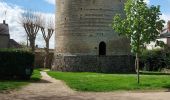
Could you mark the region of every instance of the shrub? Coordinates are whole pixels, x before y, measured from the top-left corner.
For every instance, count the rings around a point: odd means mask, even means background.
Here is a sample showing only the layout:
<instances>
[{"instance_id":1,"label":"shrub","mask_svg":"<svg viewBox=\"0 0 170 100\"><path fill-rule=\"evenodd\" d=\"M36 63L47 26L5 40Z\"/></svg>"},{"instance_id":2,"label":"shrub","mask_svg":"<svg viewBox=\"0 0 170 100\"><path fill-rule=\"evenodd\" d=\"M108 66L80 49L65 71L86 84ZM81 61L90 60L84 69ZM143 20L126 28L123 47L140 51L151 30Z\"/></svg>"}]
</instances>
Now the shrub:
<instances>
[{"instance_id":1,"label":"shrub","mask_svg":"<svg viewBox=\"0 0 170 100\"><path fill-rule=\"evenodd\" d=\"M141 68L142 66L143 70L150 71L159 71L163 68L168 68L170 64L170 52L168 51L162 50L164 49L158 49L154 50L147 50L143 52L140 58Z\"/></svg>"},{"instance_id":2,"label":"shrub","mask_svg":"<svg viewBox=\"0 0 170 100\"><path fill-rule=\"evenodd\" d=\"M0 78L16 78L29 79L31 75L33 70L34 60L34 55L30 52L21 50L11 49L1 49L0 52Z\"/></svg>"}]
</instances>

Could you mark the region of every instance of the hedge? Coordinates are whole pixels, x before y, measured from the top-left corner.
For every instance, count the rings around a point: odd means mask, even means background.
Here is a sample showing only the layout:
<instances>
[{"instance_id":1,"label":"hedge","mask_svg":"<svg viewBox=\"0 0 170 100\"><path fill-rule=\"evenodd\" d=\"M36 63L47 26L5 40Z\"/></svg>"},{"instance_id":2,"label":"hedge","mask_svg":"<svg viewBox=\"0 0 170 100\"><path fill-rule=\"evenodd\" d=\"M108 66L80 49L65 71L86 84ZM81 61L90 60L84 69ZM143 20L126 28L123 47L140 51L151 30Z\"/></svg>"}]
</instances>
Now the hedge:
<instances>
[{"instance_id":1,"label":"hedge","mask_svg":"<svg viewBox=\"0 0 170 100\"><path fill-rule=\"evenodd\" d=\"M142 66L140 66L143 70L150 71L159 71L163 69L164 68L169 68L170 64L170 53L167 49L166 51L162 49L158 49L154 50L147 50L143 52L140 58L140 65Z\"/></svg>"},{"instance_id":2,"label":"hedge","mask_svg":"<svg viewBox=\"0 0 170 100\"><path fill-rule=\"evenodd\" d=\"M5 78L14 78L29 79L32 74L33 70L34 60L34 55L30 52L21 50L11 49L0 49L0 79Z\"/></svg>"}]
</instances>

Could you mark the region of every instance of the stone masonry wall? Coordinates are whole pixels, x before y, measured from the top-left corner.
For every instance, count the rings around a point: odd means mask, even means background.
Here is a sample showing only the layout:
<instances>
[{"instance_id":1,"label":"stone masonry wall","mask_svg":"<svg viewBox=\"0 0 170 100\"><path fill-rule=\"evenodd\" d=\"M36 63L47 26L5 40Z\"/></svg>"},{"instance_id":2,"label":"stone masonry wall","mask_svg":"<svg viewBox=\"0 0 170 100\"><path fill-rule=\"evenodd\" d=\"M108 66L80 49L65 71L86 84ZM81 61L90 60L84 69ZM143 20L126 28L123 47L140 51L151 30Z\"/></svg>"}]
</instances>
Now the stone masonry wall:
<instances>
[{"instance_id":1,"label":"stone masonry wall","mask_svg":"<svg viewBox=\"0 0 170 100\"><path fill-rule=\"evenodd\" d=\"M125 0L56 0L56 27L55 40L56 40L55 47L55 53L57 53L64 56L67 55L98 55L99 48L99 44L102 42L106 42L106 54L109 55L114 55L118 53L121 54L130 54L130 40L127 39L123 37L121 37L115 32L114 31L111 26L113 18L114 15L118 13L122 15L123 17L124 13L124 4Z\"/></svg>"},{"instance_id":2,"label":"stone masonry wall","mask_svg":"<svg viewBox=\"0 0 170 100\"><path fill-rule=\"evenodd\" d=\"M45 54L44 52L35 52L35 64L34 62L35 68L44 68L44 64ZM50 65L52 65L53 61L54 53L51 52L49 56ZM47 67L50 68L51 68L51 66Z\"/></svg>"},{"instance_id":3,"label":"stone masonry wall","mask_svg":"<svg viewBox=\"0 0 170 100\"><path fill-rule=\"evenodd\" d=\"M134 62L134 58L130 55L116 55L114 56L59 56L55 58L55 63L53 68L52 66L52 70L59 71L65 71L70 72L68 71L75 72L94 72L111 73L128 73L135 72Z\"/></svg>"}]
</instances>

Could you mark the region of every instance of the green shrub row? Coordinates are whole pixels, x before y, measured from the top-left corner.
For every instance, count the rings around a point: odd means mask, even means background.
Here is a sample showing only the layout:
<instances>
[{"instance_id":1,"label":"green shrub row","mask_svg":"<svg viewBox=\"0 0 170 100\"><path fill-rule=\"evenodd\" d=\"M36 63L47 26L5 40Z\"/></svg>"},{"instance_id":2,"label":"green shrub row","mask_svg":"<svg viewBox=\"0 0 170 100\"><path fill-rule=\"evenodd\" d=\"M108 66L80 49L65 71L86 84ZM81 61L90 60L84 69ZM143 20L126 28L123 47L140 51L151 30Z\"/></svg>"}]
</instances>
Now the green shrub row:
<instances>
[{"instance_id":1,"label":"green shrub row","mask_svg":"<svg viewBox=\"0 0 170 100\"><path fill-rule=\"evenodd\" d=\"M143 70L150 71L159 71L164 68L170 68L170 52L167 50L159 49L155 49L157 50L149 50L143 51L143 52L140 58L140 66Z\"/></svg>"},{"instance_id":2,"label":"green shrub row","mask_svg":"<svg viewBox=\"0 0 170 100\"><path fill-rule=\"evenodd\" d=\"M3 78L16 78L29 79L31 75L33 70L34 60L34 55L30 52L21 50L13 49L1 49L0 52L0 76L1 80Z\"/></svg>"}]
</instances>

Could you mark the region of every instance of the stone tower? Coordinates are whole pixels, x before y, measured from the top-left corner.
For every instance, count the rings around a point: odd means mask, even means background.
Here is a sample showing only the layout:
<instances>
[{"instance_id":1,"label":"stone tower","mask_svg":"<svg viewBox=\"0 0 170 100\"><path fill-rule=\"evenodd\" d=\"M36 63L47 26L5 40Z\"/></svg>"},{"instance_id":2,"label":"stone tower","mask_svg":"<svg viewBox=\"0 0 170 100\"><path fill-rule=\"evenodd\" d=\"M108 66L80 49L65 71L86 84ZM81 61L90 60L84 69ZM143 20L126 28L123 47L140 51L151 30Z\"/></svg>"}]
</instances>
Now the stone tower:
<instances>
[{"instance_id":1,"label":"stone tower","mask_svg":"<svg viewBox=\"0 0 170 100\"><path fill-rule=\"evenodd\" d=\"M123 8L124 10L124 4L125 0L56 0L56 6L57 4L56 13L56 35L55 56L53 70L66 71L84 71L107 72L128 72L133 70L130 53L130 42L128 39L121 37L116 33L114 31L111 26L113 16L117 13L124 15Z\"/></svg>"}]
</instances>

